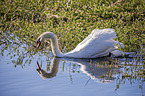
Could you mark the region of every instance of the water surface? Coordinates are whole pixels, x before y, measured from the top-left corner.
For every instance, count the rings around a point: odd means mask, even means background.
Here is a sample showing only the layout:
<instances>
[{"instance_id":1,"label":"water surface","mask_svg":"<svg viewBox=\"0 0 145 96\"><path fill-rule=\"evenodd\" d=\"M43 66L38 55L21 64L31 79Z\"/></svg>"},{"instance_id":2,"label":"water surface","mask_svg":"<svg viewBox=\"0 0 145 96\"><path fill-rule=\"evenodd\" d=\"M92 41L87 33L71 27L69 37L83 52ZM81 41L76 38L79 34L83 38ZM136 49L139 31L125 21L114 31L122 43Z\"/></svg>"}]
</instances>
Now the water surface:
<instances>
[{"instance_id":1,"label":"water surface","mask_svg":"<svg viewBox=\"0 0 145 96\"><path fill-rule=\"evenodd\" d=\"M43 52L36 52L35 54L31 54L22 47L28 47L25 45L21 45L17 48L20 50L16 51L12 48L8 48L2 52L3 54L0 55L0 96L39 96L41 95L46 96L90 96L88 95L95 96L145 96L145 89L144 78L138 74L143 68L143 63L140 59L138 60L135 58L122 58L112 59L108 58L88 59L81 59L61 58L57 58L53 57L51 53L47 54L43 54Z\"/></svg>"}]
</instances>

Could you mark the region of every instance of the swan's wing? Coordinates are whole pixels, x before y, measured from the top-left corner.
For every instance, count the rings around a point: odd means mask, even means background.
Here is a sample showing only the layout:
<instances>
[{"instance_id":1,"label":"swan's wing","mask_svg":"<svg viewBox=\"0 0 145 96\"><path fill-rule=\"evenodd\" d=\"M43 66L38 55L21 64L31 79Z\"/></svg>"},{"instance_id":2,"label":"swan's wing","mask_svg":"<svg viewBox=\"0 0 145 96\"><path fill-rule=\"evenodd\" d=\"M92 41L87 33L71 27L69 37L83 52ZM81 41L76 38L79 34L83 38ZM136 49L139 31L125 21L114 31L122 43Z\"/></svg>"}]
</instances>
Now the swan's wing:
<instances>
[{"instance_id":1,"label":"swan's wing","mask_svg":"<svg viewBox=\"0 0 145 96\"><path fill-rule=\"evenodd\" d=\"M101 30L97 29L94 29L89 36L86 37L83 41L78 44L74 50L77 50L75 51L79 50L77 51L81 50L82 49L90 43L92 42L96 43L93 41L99 41L98 44L100 41L109 40L115 38L116 38L116 32L115 34L114 29L105 29Z\"/></svg>"},{"instance_id":2,"label":"swan's wing","mask_svg":"<svg viewBox=\"0 0 145 96\"><path fill-rule=\"evenodd\" d=\"M68 53L68 55L76 57L85 58L89 58L90 56L90 58L102 56L114 50L116 45L115 43L117 42L112 39L116 37L116 34L113 29L106 29L100 30L96 29L92 31L92 33L79 44L77 46L75 49Z\"/></svg>"},{"instance_id":3,"label":"swan's wing","mask_svg":"<svg viewBox=\"0 0 145 96\"><path fill-rule=\"evenodd\" d=\"M68 58L70 55L70 57L79 58L92 58L105 56L106 54L114 50L115 49L113 45L111 46L111 44L114 44L112 43L110 43L110 45L108 43L110 42L104 41L97 40L97 41L94 40L92 41L82 48L80 50L76 49L75 49L68 53L67 54Z\"/></svg>"}]
</instances>

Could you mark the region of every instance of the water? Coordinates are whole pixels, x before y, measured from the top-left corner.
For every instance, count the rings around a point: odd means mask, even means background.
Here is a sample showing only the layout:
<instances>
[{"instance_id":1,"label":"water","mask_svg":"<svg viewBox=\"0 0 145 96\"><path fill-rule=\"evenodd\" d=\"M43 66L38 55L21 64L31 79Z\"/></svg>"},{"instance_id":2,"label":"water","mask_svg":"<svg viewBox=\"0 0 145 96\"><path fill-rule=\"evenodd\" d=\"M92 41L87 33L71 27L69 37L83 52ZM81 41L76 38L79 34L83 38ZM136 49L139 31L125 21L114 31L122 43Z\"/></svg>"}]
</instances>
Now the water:
<instances>
[{"instance_id":1,"label":"water","mask_svg":"<svg viewBox=\"0 0 145 96\"><path fill-rule=\"evenodd\" d=\"M23 47L26 45L22 45L18 47L19 51L13 49L7 48L4 52L0 51L4 54L0 56L0 96L41 96L39 95L46 96L97 96L144 96L145 94L145 88L144 79L141 75L137 75L135 71L141 71L143 68L142 63L140 60L136 61L136 59L132 59L126 60L122 58L116 59L101 58L93 60L85 59L81 59L59 58L54 58L51 54L47 55L40 52L36 52L35 54L29 54L31 53L25 51ZM130 74L132 75L126 76L122 75L126 73ZM38 65L42 68L37 67L37 63L38 61ZM130 67L129 64L133 64ZM13 57L13 54L17 54L15 55ZM123 64L127 64L126 66ZM137 65L139 66L134 66ZM129 77L132 76L134 77Z\"/></svg>"}]
</instances>

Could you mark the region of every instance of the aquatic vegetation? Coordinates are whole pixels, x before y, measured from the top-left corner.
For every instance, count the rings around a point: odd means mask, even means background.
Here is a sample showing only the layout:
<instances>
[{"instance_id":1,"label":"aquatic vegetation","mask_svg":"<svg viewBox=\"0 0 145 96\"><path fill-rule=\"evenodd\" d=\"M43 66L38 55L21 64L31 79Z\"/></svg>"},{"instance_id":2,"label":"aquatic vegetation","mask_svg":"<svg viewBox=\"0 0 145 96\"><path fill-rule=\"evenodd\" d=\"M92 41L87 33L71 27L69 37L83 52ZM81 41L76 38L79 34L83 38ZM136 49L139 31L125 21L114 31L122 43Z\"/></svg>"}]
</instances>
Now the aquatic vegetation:
<instances>
[{"instance_id":1,"label":"aquatic vegetation","mask_svg":"<svg viewBox=\"0 0 145 96\"><path fill-rule=\"evenodd\" d=\"M59 1L51 0L6 0L2 0L0 3L0 47L0 55L8 55L12 61L12 62L16 68L19 64L23 67L27 65L31 64L31 60L35 57L36 54L42 55L46 57L47 67L47 71L49 71L51 66L50 61L50 57L48 57L48 54L52 55L49 49L50 44L44 42L44 47L42 46L39 48L43 50L36 49L36 43L37 37L45 31L49 31L54 32L58 36L60 48L63 52L67 52L71 50L89 34L92 30L95 29L113 28L117 34L117 39L124 44L125 48L119 50L134 52L136 53L136 57L129 59L123 58L125 64L120 64L119 60L115 59L110 63L102 64L96 62L95 65L98 68L103 68L110 69L105 73L100 76L101 80L107 80L104 78L114 78L113 74L119 74L120 76L116 78L116 90L118 90L120 85L125 83L126 79L130 80L132 84L134 80L139 80L141 81L139 86L141 90L145 77L145 20L145 10L144 12L145 6L145 1L143 0L99 0L77 0L77 2L72 0L57 0ZM80 73L75 69L76 65L72 63L72 73ZM124 71L117 71L112 69L120 69ZM70 74L70 80L73 80L72 74ZM65 60L63 65L62 70L65 70L64 66L65 64ZM5 50L9 50L7 54L5 52ZM90 60L89 66L91 66L91 62Z\"/></svg>"},{"instance_id":2,"label":"aquatic vegetation","mask_svg":"<svg viewBox=\"0 0 145 96\"><path fill-rule=\"evenodd\" d=\"M2 38L5 38L4 35L5 32L9 31L24 41L26 40L27 42L35 40L41 33L45 31L49 31L53 32L58 35L61 39L60 40L60 45L62 45L61 49L70 50L72 49L90 33L93 29L97 28L101 29L106 28L114 28L116 31L118 35L117 39L125 44L125 49L123 50L130 51L135 51L143 44L145 44L144 21L144 10L145 6L144 4L144 0L137 1L135 0L124 1L126 0L119 1L115 0L114 1L96 0L86 1L80 0L76 2L74 1L62 0L64 1L55 1L47 0L49 1L41 0L42 1L28 0L19 1L13 0L9 0L7 1L2 1L1 4L1 25L0 23L1 28L1 32ZM66 42L67 40L71 41L67 44ZM0 44L4 43L3 42L2 40ZM33 36L33 39L29 38Z\"/></svg>"},{"instance_id":3,"label":"aquatic vegetation","mask_svg":"<svg viewBox=\"0 0 145 96\"><path fill-rule=\"evenodd\" d=\"M101 29L106 28L114 28L117 34L117 39L125 45L125 48L120 50L129 51L140 52L144 53L145 37L144 10L145 6L144 4L144 0L137 1L135 0L131 0L127 1L123 0L119 1L115 0L111 1L99 0L94 0L88 1L78 0L78 2L65 0L61 1L57 1L49 0L47 1L43 0L39 1L31 0L25 0L21 1L11 0L6 1L4 0L1 3L0 9L1 8L0 14L1 14L0 20L1 20L0 27L0 33L1 37L0 41L1 49L1 55L5 49L13 47L15 51L19 52L18 48L21 44L25 44L28 46L23 46L27 52L35 53L35 49L36 45L35 43L38 36L42 33L46 31L50 31L55 33L59 37L59 41L60 49L64 52L72 50L75 46L85 38L93 29L97 28ZM50 45L45 43L44 45L46 46ZM143 55L143 61L145 58Z\"/></svg>"}]
</instances>

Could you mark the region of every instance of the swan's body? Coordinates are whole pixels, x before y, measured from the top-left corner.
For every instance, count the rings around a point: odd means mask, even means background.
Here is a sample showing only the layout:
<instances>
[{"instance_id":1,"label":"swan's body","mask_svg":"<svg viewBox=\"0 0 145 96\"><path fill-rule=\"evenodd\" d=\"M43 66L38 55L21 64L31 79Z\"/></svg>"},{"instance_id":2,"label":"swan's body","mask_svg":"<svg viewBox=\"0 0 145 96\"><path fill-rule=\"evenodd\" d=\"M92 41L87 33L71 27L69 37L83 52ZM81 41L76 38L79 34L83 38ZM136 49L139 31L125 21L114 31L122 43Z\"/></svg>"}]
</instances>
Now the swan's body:
<instances>
[{"instance_id":1,"label":"swan's body","mask_svg":"<svg viewBox=\"0 0 145 96\"><path fill-rule=\"evenodd\" d=\"M94 58L101 57L109 55L109 53L113 53L113 55L117 55L118 56L123 54L118 50L116 49L118 48L116 44L116 43L121 45L122 47L123 45L123 44L117 41L113 40L113 38L116 38L116 32L115 34L114 29L105 29L101 30L97 29L94 29L91 34L87 37L80 43L77 45L75 49L67 53L63 54L60 50L58 45L58 41L57 37L54 33L50 32L45 32L38 37L38 46L36 47L39 47L41 43L42 42L47 38L49 38L51 42L52 51L54 55L54 56L59 57L63 57L80 58Z\"/></svg>"}]
</instances>

